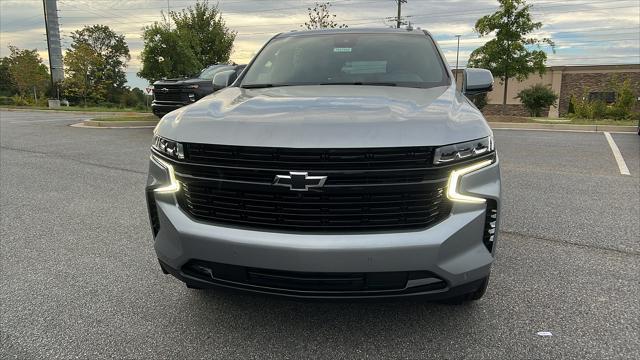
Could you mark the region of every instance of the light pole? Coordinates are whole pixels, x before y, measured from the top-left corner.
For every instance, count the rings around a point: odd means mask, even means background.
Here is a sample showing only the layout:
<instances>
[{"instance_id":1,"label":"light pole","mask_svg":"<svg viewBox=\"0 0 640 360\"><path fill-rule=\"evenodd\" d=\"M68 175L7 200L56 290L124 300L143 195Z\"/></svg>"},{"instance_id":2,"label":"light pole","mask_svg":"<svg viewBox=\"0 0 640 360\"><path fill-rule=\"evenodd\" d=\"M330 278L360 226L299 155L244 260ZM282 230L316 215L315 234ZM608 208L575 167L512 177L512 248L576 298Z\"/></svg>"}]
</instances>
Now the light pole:
<instances>
[{"instance_id":1,"label":"light pole","mask_svg":"<svg viewBox=\"0 0 640 360\"><path fill-rule=\"evenodd\" d=\"M458 67L459 53L460 43L460 39L461 35L455 35L457 38L457 48L456 57L455 76L456 83L457 85Z\"/></svg>"}]
</instances>

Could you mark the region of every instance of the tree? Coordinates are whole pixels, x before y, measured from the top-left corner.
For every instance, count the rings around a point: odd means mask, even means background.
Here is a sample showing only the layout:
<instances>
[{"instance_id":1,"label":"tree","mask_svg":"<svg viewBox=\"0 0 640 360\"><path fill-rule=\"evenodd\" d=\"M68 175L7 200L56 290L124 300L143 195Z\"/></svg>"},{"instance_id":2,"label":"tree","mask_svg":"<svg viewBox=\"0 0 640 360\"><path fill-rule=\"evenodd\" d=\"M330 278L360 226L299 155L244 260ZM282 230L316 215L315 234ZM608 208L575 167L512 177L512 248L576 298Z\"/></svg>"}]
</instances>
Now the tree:
<instances>
[{"instance_id":1,"label":"tree","mask_svg":"<svg viewBox=\"0 0 640 360\"><path fill-rule=\"evenodd\" d=\"M177 33L169 29L168 22L165 21L160 23L158 22L144 28L143 37L144 47L141 53L142 68L137 75L152 82L162 78L174 78L191 76L201 69L201 66L196 59L195 55L191 49L181 41Z\"/></svg>"},{"instance_id":2,"label":"tree","mask_svg":"<svg viewBox=\"0 0 640 360\"><path fill-rule=\"evenodd\" d=\"M0 95L4 96L11 95L15 94L15 87L14 87L9 68L9 64L10 60L9 57L2 57L0 60Z\"/></svg>"},{"instance_id":3,"label":"tree","mask_svg":"<svg viewBox=\"0 0 640 360\"><path fill-rule=\"evenodd\" d=\"M179 12L171 11L168 19L163 13L163 21L154 24L143 28L143 35L144 47L141 54L142 68L137 75L152 82L162 78L185 77L194 75L207 66L215 64L228 62L237 33L227 28L218 8L217 5L211 5L206 1L199 1L193 6ZM171 20L176 24L173 30L169 25Z\"/></svg>"},{"instance_id":4,"label":"tree","mask_svg":"<svg viewBox=\"0 0 640 360\"><path fill-rule=\"evenodd\" d=\"M49 74L48 69L40 57L36 49L29 50L27 49L20 49L14 46L9 45L10 53L9 57L3 60L3 64L6 60L6 67L9 79L17 92L20 96L30 98L33 93L34 89L40 94L44 94L48 87L49 81Z\"/></svg>"},{"instance_id":5,"label":"tree","mask_svg":"<svg viewBox=\"0 0 640 360\"><path fill-rule=\"evenodd\" d=\"M64 82L65 94L73 101L82 100L85 107L87 104L88 97L92 103L100 103L106 100L108 89L103 81L99 78L100 72L104 67L104 59L87 44L83 43L77 45L73 51L68 51L65 56L64 61L67 68L67 77Z\"/></svg>"},{"instance_id":6,"label":"tree","mask_svg":"<svg viewBox=\"0 0 640 360\"><path fill-rule=\"evenodd\" d=\"M554 105L558 97L550 88L541 84L537 84L519 92L517 97L528 110L531 116L537 117L541 116L542 110L551 106Z\"/></svg>"},{"instance_id":7,"label":"tree","mask_svg":"<svg viewBox=\"0 0 640 360\"><path fill-rule=\"evenodd\" d=\"M503 102L502 110L504 115L506 109L508 81L511 76L519 80L525 79L529 74L537 72L542 75L545 71L546 53L539 48L546 43L554 50L554 42L548 38L538 39L528 35L542 27L542 22L533 22L530 12L532 5L526 3L526 0L498 0L500 7L494 14L484 16L477 20L474 30L481 37L488 35L495 32L495 38L491 40L472 52L468 63L469 67L479 67L488 69L499 76L504 85Z\"/></svg>"},{"instance_id":8,"label":"tree","mask_svg":"<svg viewBox=\"0 0 640 360\"><path fill-rule=\"evenodd\" d=\"M338 24L333 20L336 18L336 14L331 14L330 11L331 4L327 2L320 3L316 2L314 8L308 8L309 21L300 26L311 30L315 29L330 28L346 28L349 27L345 24Z\"/></svg>"},{"instance_id":9,"label":"tree","mask_svg":"<svg viewBox=\"0 0 640 360\"><path fill-rule=\"evenodd\" d=\"M76 70L72 65L66 63L67 71L80 74L88 79L74 79L71 83L83 83L91 86L85 89L89 96L96 99L101 98L110 102L117 102L126 84L126 74L125 70L130 57L129 49L125 41L124 35L118 35L106 25L99 25L87 26L71 33L72 43L66 55L79 60L74 63L82 66ZM94 63L88 64L79 57L86 56ZM89 69L89 73L85 73L84 69ZM79 54L73 55L76 51Z\"/></svg>"},{"instance_id":10,"label":"tree","mask_svg":"<svg viewBox=\"0 0 640 360\"><path fill-rule=\"evenodd\" d=\"M196 2L195 6L184 9L180 12L170 11L171 18L175 24L175 28L179 37L193 52L197 60L202 68L215 64L228 62L237 32L228 29L222 17L217 5L209 5L208 0Z\"/></svg>"}]
</instances>

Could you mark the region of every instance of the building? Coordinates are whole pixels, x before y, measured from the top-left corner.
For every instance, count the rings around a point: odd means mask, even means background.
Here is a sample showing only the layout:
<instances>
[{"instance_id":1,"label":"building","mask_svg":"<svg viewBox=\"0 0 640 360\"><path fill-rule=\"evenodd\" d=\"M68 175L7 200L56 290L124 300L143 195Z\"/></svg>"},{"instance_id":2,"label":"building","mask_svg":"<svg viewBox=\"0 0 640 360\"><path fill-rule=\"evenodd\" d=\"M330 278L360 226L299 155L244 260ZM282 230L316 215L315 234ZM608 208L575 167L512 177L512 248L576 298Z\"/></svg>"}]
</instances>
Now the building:
<instances>
[{"instance_id":1,"label":"building","mask_svg":"<svg viewBox=\"0 0 640 360\"><path fill-rule=\"evenodd\" d=\"M581 98L585 97L602 99L608 102L615 102L615 90L612 86L613 81L623 81L628 79L632 82L636 98L640 98L640 64L629 64L627 65L600 65L578 66L555 66L547 67L547 71L543 75L533 74L523 81L518 81L510 78L507 91L507 102L506 115L519 116L529 116L528 112L516 97L519 92L536 84L542 84L550 87L558 96L558 103L556 107L551 106L548 112L548 117L557 117L566 115L571 97ZM481 110L488 115L502 114L503 85L496 76L493 91L487 95L487 105ZM640 111L640 101L636 101L636 109ZM458 84L462 83L462 76L458 76Z\"/></svg>"}]
</instances>

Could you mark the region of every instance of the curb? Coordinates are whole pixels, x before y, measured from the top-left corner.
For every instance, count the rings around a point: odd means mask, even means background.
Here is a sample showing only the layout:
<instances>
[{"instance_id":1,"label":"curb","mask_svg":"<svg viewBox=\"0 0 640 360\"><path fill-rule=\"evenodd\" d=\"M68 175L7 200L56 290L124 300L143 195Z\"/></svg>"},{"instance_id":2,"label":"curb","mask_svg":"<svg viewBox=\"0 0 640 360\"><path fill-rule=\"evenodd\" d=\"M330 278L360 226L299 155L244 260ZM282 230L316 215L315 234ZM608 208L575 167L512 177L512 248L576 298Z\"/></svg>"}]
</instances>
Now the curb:
<instances>
[{"instance_id":1,"label":"curb","mask_svg":"<svg viewBox=\"0 0 640 360\"><path fill-rule=\"evenodd\" d=\"M69 125L69 126L79 128L104 129L142 129L155 128L157 121L97 121L92 119L88 119L81 122Z\"/></svg>"},{"instance_id":2,"label":"curb","mask_svg":"<svg viewBox=\"0 0 640 360\"><path fill-rule=\"evenodd\" d=\"M490 127L493 129L526 130L555 130L570 131L593 132L627 132L634 133L638 130L636 126L603 125L585 125L563 124L551 124L529 123L517 123L495 122L489 122Z\"/></svg>"},{"instance_id":3,"label":"curb","mask_svg":"<svg viewBox=\"0 0 640 360\"><path fill-rule=\"evenodd\" d=\"M106 116L129 115L147 115L152 113L144 112L129 112L125 111L117 112L100 112L84 111L66 110L44 109L38 109L16 108L10 108L0 107L0 110L4 111L17 112L49 112L71 114L90 115L101 116L99 115Z\"/></svg>"},{"instance_id":4,"label":"curb","mask_svg":"<svg viewBox=\"0 0 640 360\"><path fill-rule=\"evenodd\" d=\"M129 127L141 127L139 126L148 127L155 127L159 121L142 121L138 120L126 121L102 121L98 119L91 119L83 121L84 125L94 127L108 127L112 128Z\"/></svg>"}]
</instances>

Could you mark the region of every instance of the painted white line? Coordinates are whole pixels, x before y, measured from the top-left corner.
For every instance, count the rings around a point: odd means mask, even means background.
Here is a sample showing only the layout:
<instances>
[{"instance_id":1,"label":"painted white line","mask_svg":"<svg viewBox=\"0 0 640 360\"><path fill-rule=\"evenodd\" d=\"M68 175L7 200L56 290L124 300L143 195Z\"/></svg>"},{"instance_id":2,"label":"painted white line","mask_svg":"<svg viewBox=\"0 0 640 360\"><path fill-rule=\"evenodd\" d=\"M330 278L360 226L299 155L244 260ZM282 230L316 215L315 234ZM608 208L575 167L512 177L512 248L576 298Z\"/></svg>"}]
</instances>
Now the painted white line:
<instances>
[{"instance_id":1,"label":"painted white line","mask_svg":"<svg viewBox=\"0 0 640 360\"><path fill-rule=\"evenodd\" d=\"M506 130L511 131L537 131L558 132L564 132L585 133L590 133L594 134L599 132L598 131L590 130L574 130L554 129L550 129L520 128L492 128L492 131Z\"/></svg>"},{"instance_id":2,"label":"painted white line","mask_svg":"<svg viewBox=\"0 0 640 360\"><path fill-rule=\"evenodd\" d=\"M630 175L629 169L628 168L625 162L619 149L609 132L604 132L604 134L608 142L618 166L621 174L624 175Z\"/></svg>"}]
</instances>

